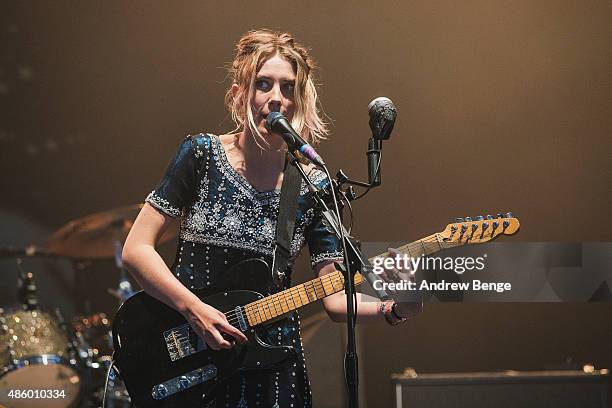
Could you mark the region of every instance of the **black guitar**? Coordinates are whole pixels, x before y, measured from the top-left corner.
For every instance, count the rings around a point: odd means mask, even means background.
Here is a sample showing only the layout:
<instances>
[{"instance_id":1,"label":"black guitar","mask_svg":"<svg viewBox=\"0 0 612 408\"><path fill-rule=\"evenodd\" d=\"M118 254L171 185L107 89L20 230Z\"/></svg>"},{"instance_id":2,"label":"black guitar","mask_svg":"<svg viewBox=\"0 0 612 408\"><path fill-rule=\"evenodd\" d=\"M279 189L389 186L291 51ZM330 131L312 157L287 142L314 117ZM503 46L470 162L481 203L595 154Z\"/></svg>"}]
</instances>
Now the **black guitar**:
<instances>
[{"instance_id":1,"label":"black guitar","mask_svg":"<svg viewBox=\"0 0 612 408\"><path fill-rule=\"evenodd\" d=\"M133 403L139 407L163 408L188 406L199 406L213 398L217 387L239 370L271 368L282 363L289 357L295 355L294 347L287 346L274 346L264 343L257 334L257 329L286 315L297 308L344 290L344 278L340 272L331 273L269 296L264 296L265 290L256 284L269 282L270 272L267 264L259 259L251 259L239 263L224 275L223 287L227 287L228 292L216 293L204 289L193 291L204 302L223 312L231 324L241 330L248 337L248 342L228 350L213 351L195 333L180 313L142 291L131 297L120 308L113 323L114 358ZM397 249L411 256L428 255L446 248L489 241L501 234L509 235L518 231L519 223L514 217L496 221L482 220L448 225L444 231L403 246ZM364 280L362 275L356 274L354 283L359 284ZM390 255L386 252L375 257Z\"/></svg>"}]
</instances>

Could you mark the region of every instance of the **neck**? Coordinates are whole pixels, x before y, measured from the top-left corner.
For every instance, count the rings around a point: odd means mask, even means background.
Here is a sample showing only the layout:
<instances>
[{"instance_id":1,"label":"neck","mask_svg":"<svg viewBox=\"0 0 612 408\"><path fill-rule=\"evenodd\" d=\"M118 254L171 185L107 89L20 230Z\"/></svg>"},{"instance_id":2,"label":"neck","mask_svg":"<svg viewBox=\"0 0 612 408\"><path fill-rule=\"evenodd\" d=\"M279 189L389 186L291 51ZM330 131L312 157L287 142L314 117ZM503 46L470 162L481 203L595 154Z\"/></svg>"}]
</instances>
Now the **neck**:
<instances>
[{"instance_id":1,"label":"neck","mask_svg":"<svg viewBox=\"0 0 612 408\"><path fill-rule=\"evenodd\" d=\"M243 130L238 136L235 146L241 151L244 159L244 166L248 169L258 172L263 171L267 172L271 171L275 172L279 172L283 170L285 159L285 151L280 148L281 144L276 148L274 141L270 147L263 145L264 149L257 144L253 135L247 130Z\"/></svg>"}]
</instances>

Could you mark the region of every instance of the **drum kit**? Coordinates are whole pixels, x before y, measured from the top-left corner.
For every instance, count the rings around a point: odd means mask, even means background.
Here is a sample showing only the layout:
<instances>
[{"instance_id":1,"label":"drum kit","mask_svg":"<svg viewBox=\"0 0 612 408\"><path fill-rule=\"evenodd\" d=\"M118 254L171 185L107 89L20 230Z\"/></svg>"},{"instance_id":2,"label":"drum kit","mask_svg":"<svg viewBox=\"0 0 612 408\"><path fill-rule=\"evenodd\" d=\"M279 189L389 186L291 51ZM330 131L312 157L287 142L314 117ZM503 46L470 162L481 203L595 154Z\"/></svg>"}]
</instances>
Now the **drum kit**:
<instances>
[{"instance_id":1,"label":"drum kit","mask_svg":"<svg viewBox=\"0 0 612 408\"><path fill-rule=\"evenodd\" d=\"M100 407L103 401L106 408L121 408L130 406L130 400L126 390L112 367L112 355L113 349L111 332L112 322L104 313L76 316L67 323L57 307L53 312L39 304L34 276L31 272L24 272L22 265L23 259L33 257L73 259L76 265L82 261L114 257L116 265L121 271L117 288L109 291L121 303L134 293L121 259L122 245L142 205L142 204L108 210L71 221L52 234L44 248L33 246L22 248L0 248L0 258L11 258L16 260L19 276L17 284L18 304L0 307L0 408L45 407L53 408L76 407ZM166 242L176 236L176 227L164 234L160 241Z\"/></svg>"}]
</instances>

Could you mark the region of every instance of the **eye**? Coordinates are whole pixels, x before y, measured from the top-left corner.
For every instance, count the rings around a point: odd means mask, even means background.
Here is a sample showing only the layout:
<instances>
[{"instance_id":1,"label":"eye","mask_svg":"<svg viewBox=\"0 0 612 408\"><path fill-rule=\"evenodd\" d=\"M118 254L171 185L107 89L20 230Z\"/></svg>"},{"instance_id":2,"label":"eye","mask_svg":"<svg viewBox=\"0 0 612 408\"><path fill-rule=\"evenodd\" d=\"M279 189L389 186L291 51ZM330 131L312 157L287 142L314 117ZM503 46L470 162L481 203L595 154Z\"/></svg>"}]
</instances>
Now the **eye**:
<instances>
[{"instance_id":1,"label":"eye","mask_svg":"<svg viewBox=\"0 0 612 408\"><path fill-rule=\"evenodd\" d=\"M294 94L295 87L294 83L287 83L283 84L283 94L287 97L292 97Z\"/></svg>"},{"instance_id":2,"label":"eye","mask_svg":"<svg viewBox=\"0 0 612 408\"><path fill-rule=\"evenodd\" d=\"M267 80L263 79L260 79L255 81L255 88L264 92L265 92L269 91L271 87L269 82Z\"/></svg>"}]
</instances>

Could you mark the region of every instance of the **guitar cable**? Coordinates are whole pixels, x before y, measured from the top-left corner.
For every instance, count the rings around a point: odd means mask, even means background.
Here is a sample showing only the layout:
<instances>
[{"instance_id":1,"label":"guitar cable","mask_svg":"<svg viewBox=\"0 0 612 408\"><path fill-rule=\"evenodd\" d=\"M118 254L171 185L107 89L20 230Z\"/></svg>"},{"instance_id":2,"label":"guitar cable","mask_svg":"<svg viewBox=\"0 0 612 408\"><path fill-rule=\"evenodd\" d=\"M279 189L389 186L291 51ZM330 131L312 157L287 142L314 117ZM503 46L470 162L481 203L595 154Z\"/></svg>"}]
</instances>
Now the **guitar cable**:
<instances>
[{"instance_id":1,"label":"guitar cable","mask_svg":"<svg viewBox=\"0 0 612 408\"><path fill-rule=\"evenodd\" d=\"M114 369L114 365L115 363L113 358L110 365L106 375L104 390L102 398L102 401L101 408L105 408L106 406L106 397L108 390L108 386L110 378L111 371Z\"/></svg>"}]
</instances>

